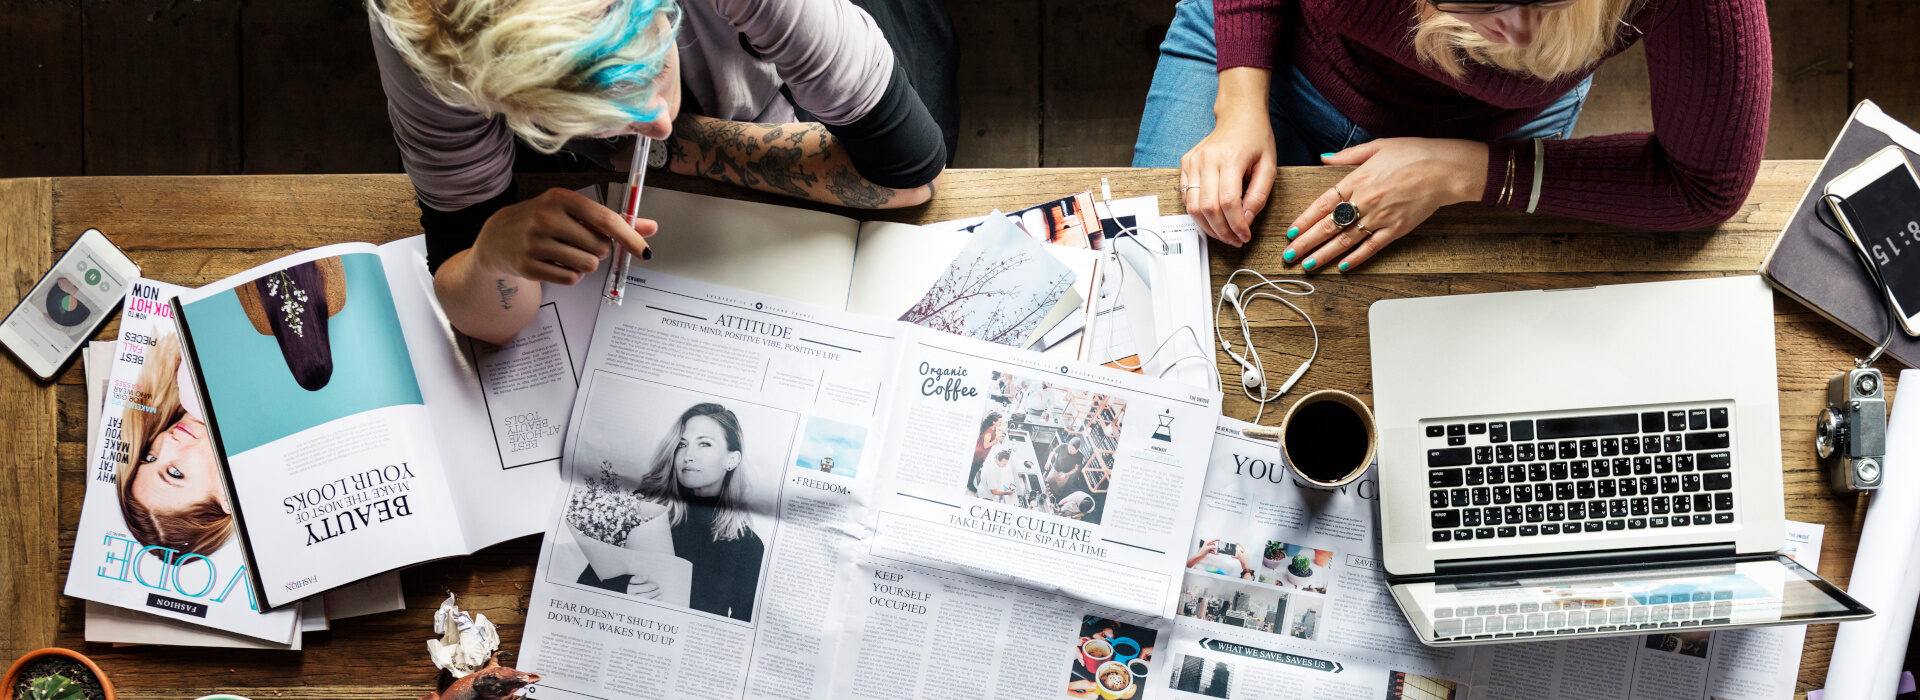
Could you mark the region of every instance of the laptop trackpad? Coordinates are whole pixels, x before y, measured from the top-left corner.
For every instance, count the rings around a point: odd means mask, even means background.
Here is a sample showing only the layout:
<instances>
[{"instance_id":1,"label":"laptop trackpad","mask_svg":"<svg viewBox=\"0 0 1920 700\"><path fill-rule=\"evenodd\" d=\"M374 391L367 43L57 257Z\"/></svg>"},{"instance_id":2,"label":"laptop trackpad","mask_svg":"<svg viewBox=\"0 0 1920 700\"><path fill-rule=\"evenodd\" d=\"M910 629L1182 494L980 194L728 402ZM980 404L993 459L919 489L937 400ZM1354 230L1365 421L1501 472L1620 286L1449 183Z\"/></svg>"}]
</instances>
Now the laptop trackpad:
<instances>
[{"instance_id":1,"label":"laptop trackpad","mask_svg":"<svg viewBox=\"0 0 1920 700\"><path fill-rule=\"evenodd\" d=\"M1534 574L1485 574L1440 576L1392 585L1393 594L1422 640L1431 643L1482 643L1610 634L1643 634L1679 630L1829 622L1870 617L1872 612L1832 585L1784 555L1755 555L1684 564L1545 571Z\"/></svg>"}]
</instances>

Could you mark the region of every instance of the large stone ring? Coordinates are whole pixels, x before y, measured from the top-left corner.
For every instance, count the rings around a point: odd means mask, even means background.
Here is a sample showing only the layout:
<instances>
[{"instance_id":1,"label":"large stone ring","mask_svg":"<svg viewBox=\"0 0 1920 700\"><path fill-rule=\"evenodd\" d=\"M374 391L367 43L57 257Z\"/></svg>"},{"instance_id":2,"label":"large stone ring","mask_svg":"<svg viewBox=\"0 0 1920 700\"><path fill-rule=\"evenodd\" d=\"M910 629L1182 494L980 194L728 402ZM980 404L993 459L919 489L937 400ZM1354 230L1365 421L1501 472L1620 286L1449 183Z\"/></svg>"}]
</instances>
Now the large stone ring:
<instances>
[{"instance_id":1,"label":"large stone ring","mask_svg":"<svg viewBox=\"0 0 1920 700\"><path fill-rule=\"evenodd\" d=\"M1345 228L1354 224L1360 216L1360 212L1357 206L1350 201L1342 201L1335 206L1332 213L1332 220L1339 228Z\"/></svg>"}]
</instances>

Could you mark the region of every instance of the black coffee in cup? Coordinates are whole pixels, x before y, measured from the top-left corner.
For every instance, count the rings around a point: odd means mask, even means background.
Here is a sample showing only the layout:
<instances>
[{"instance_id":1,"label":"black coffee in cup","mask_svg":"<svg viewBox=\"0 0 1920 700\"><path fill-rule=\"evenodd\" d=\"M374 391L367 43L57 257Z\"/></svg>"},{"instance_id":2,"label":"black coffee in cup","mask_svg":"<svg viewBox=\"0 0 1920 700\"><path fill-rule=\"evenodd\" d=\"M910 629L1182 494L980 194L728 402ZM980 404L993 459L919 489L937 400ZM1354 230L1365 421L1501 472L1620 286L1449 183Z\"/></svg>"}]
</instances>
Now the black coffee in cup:
<instances>
[{"instance_id":1,"label":"black coffee in cup","mask_svg":"<svg viewBox=\"0 0 1920 700\"><path fill-rule=\"evenodd\" d=\"M1293 458L1294 464L1303 474L1317 481L1334 482L1348 475L1358 466L1368 450L1369 437L1364 422L1353 409L1341 403L1323 400L1300 408L1290 421L1285 434L1289 456Z\"/></svg>"},{"instance_id":2,"label":"black coffee in cup","mask_svg":"<svg viewBox=\"0 0 1920 700\"><path fill-rule=\"evenodd\" d=\"M1287 412L1277 436L1284 457L1295 474L1317 488L1336 488L1357 479L1372 461L1375 437L1371 413L1356 396L1336 390L1321 390L1303 397Z\"/></svg>"}]
</instances>

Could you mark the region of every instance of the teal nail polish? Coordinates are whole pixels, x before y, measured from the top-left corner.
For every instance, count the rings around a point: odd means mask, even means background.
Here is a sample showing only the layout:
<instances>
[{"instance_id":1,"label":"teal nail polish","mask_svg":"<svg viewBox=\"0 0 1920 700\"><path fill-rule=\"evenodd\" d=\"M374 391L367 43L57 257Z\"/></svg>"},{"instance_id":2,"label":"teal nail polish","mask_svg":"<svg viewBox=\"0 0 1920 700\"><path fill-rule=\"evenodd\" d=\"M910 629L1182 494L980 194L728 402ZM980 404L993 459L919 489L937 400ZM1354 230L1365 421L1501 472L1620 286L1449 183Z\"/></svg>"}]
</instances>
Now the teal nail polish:
<instances>
[{"instance_id":1,"label":"teal nail polish","mask_svg":"<svg viewBox=\"0 0 1920 700\"><path fill-rule=\"evenodd\" d=\"M1321 159L1328 159L1333 157L1337 154L1333 153L1324 153L1319 155Z\"/></svg>"},{"instance_id":2,"label":"teal nail polish","mask_svg":"<svg viewBox=\"0 0 1920 700\"><path fill-rule=\"evenodd\" d=\"M1292 263L1296 256L1296 251L1289 249L1283 253L1283 262Z\"/></svg>"},{"instance_id":3,"label":"teal nail polish","mask_svg":"<svg viewBox=\"0 0 1920 700\"><path fill-rule=\"evenodd\" d=\"M1350 268L1350 264L1346 262L1343 262L1338 265L1338 269L1342 272L1346 271Z\"/></svg>"},{"instance_id":4,"label":"teal nail polish","mask_svg":"<svg viewBox=\"0 0 1920 700\"><path fill-rule=\"evenodd\" d=\"M1300 232L1297 227L1290 227L1286 234L1287 240L1292 240L1298 236Z\"/></svg>"},{"instance_id":5,"label":"teal nail polish","mask_svg":"<svg viewBox=\"0 0 1920 700\"><path fill-rule=\"evenodd\" d=\"M1315 260L1309 257L1303 264L1302 266L1304 270L1310 270L1314 268L1316 264Z\"/></svg>"}]
</instances>

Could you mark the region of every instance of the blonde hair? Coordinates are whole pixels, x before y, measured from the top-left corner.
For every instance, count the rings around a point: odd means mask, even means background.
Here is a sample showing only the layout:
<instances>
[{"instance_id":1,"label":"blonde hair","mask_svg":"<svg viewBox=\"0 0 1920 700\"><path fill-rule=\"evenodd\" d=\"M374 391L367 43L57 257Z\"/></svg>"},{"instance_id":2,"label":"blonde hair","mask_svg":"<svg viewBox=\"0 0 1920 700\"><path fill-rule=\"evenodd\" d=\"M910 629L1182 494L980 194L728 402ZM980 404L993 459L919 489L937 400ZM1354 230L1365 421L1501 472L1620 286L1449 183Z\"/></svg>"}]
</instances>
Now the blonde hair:
<instances>
[{"instance_id":1,"label":"blonde hair","mask_svg":"<svg viewBox=\"0 0 1920 700\"><path fill-rule=\"evenodd\" d=\"M1413 47L1421 62L1438 67L1456 80L1465 80L1469 62L1484 64L1550 81L1582 70L1598 61L1615 45L1619 29L1643 0L1579 0L1564 8L1542 12L1534 41L1525 47L1484 39L1466 22L1438 10L1425 0L1413 0L1416 6Z\"/></svg>"},{"instance_id":2,"label":"blonde hair","mask_svg":"<svg viewBox=\"0 0 1920 700\"><path fill-rule=\"evenodd\" d=\"M217 499L211 498L192 504L180 512L156 512L134 497L132 490L138 471L144 467L149 446L187 414L180 401L180 391L175 374L182 356L178 335L168 335L159 339L136 381L138 386L149 391L145 407L129 399L122 421L122 439L127 445L128 462L116 469L116 489L125 523L135 540L144 545L172 548L182 554L209 555L220 548L235 530L234 517ZM168 558L157 550L151 550L157 557Z\"/></svg>"},{"instance_id":3,"label":"blonde hair","mask_svg":"<svg viewBox=\"0 0 1920 700\"><path fill-rule=\"evenodd\" d=\"M658 110L645 107L678 29L679 10L675 0L367 0L368 6L393 45L434 94L451 105L474 110L486 116L502 115L511 129L537 149L551 154L575 137L621 131L634 122L657 118Z\"/></svg>"}]
</instances>

